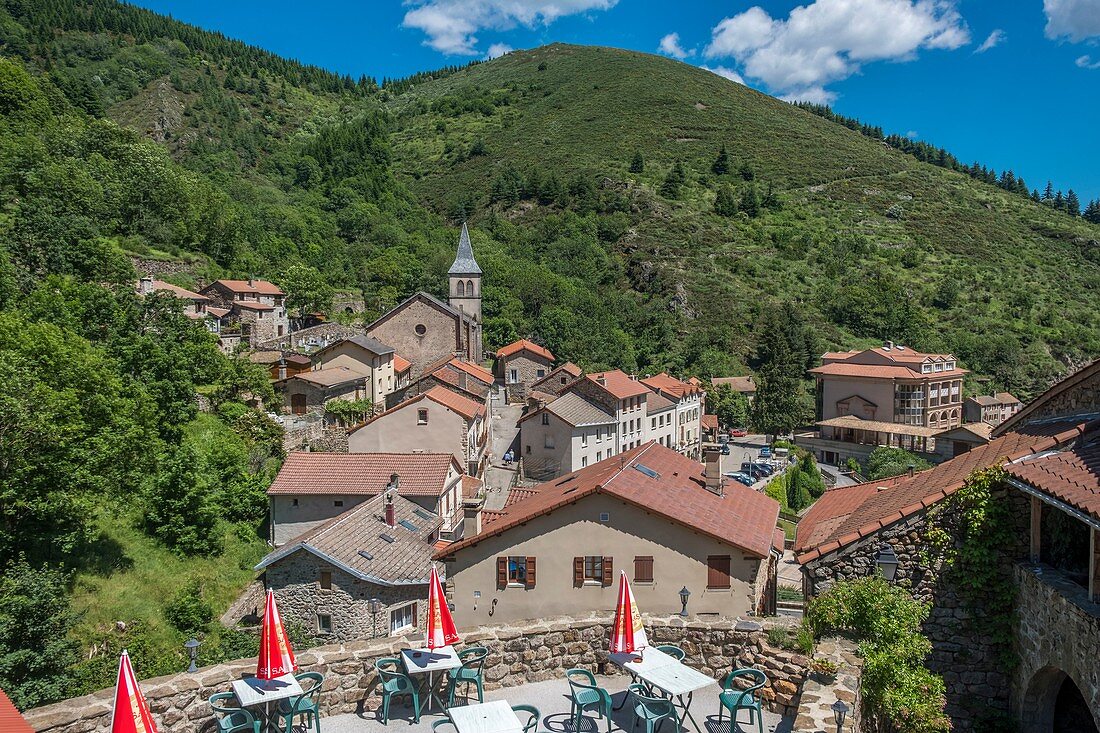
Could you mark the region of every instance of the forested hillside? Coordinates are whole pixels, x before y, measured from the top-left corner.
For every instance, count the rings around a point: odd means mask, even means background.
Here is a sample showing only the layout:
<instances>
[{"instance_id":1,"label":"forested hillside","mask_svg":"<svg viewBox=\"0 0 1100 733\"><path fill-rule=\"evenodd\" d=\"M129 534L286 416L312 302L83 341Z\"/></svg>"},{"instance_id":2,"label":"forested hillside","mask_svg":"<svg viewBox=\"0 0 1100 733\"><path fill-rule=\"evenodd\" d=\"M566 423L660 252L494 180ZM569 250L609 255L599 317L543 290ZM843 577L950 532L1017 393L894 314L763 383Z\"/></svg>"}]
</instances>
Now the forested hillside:
<instances>
[{"instance_id":1,"label":"forested hillside","mask_svg":"<svg viewBox=\"0 0 1100 733\"><path fill-rule=\"evenodd\" d=\"M801 420L809 403L803 372L825 348L861 346L885 339L956 353L975 374L1028 398L1068 367L1100 353L1100 227L967 174L928 164L835 122L676 61L623 51L555 45L385 84L337 76L111 0L0 0L0 517L0 684L23 707L109 684L116 647L127 644L143 676L177 669L187 635L206 632L203 661L246 653L253 640L218 630L212 619L238 593L264 549L264 489L280 461L279 427L249 405L272 398L265 372L219 354L212 338L169 299L134 297L134 256L173 264L179 285L219 276L265 276L288 286L315 277L362 294L371 318L419 288L442 296L460 221L469 217L478 261L484 269L487 347L529 334L583 366L710 376L755 368L788 402L758 404ZM196 390L210 398L214 413L196 413Z\"/></svg>"}]
</instances>

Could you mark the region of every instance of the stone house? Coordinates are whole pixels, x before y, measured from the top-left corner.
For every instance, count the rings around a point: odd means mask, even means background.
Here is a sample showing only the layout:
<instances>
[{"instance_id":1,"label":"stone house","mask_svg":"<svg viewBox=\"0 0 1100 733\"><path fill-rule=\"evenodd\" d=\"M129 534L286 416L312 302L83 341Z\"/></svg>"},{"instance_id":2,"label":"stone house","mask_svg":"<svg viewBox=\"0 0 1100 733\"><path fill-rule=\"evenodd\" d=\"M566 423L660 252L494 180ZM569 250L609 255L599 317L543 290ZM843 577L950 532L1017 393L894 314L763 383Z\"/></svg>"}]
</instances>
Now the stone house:
<instances>
[{"instance_id":1,"label":"stone house","mask_svg":"<svg viewBox=\"0 0 1100 733\"><path fill-rule=\"evenodd\" d=\"M284 622L300 626L313 635L343 641L411 633L424 628L429 575L435 543L439 538L440 518L391 489L372 497L294 539L267 555L254 569L262 572L265 585L274 591Z\"/></svg>"},{"instance_id":2,"label":"stone house","mask_svg":"<svg viewBox=\"0 0 1100 733\"><path fill-rule=\"evenodd\" d=\"M314 370L322 370L340 366L346 367L363 375L367 379L368 391L367 396L380 412L385 407L386 397L396 389L396 379L394 371L394 357L396 353L394 349L372 338L365 336L357 335L330 343L312 354Z\"/></svg>"},{"instance_id":3,"label":"stone house","mask_svg":"<svg viewBox=\"0 0 1100 733\"><path fill-rule=\"evenodd\" d=\"M963 405L963 413L965 422L983 422L993 426L997 426L1021 410L1023 406L1021 401L1008 392L1001 392L990 395L977 395L966 398Z\"/></svg>"},{"instance_id":4,"label":"stone house","mask_svg":"<svg viewBox=\"0 0 1100 733\"><path fill-rule=\"evenodd\" d=\"M701 426L703 441L713 443L717 442L718 438L719 426L717 414L704 414L701 419Z\"/></svg>"},{"instance_id":5,"label":"stone house","mask_svg":"<svg viewBox=\"0 0 1100 733\"><path fill-rule=\"evenodd\" d=\"M699 463L651 441L537 488L498 512L481 511L467 529L465 538L436 552L435 558L446 563L449 588L458 626L472 626L562 615L576 616L615 609L618 571L626 571L639 606L645 613L668 614L681 612L680 589L689 588L688 614L712 618L759 613L772 607L775 568L782 551L782 532L775 529L780 505L771 498L734 482L724 483L715 460L707 473Z\"/></svg>"},{"instance_id":6,"label":"stone house","mask_svg":"<svg viewBox=\"0 0 1100 733\"><path fill-rule=\"evenodd\" d=\"M753 375L744 375L746 376L723 377L715 377L710 380L711 385L715 387L722 386L729 386L733 391L745 396L750 403L755 397L757 387ZM742 427L740 426L726 426L729 427Z\"/></svg>"},{"instance_id":7,"label":"stone house","mask_svg":"<svg viewBox=\"0 0 1100 733\"><path fill-rule=\"evenodd\" d=\"M505 381L508 402L522 403L532 385L546 378L553 368L554 356L547 348L525 339L520 339L496 351L496 374Z\"/></svg>"},{"instance_id":8,"label":"stone house","mask_svg":"<svg viewBox=\"0 0 1100 733\"><path fill-rule=\"evenodd\" d=\"M614 454L616 417L605 408L571 391L529 412L518 420L521 445L525 446L522 457L523 473L528 478L544 481L593 465Z\"/></svg>"},{"instance_id":9,"label":"stone house","mask_svg":"<svg viewBox=\"0 0 1100 733\"><path fill-rule=\"evenodd\" d=\"M279 287L267 281L258 279L240 280L220 279L202 288L201 294L209 298L212 305L229 310L231 318L240 324L242 339L253 347L264 341L284 336L291 330L285 302L286 294Z\"/></svg>"},{"instance_id":10,"label":"stone house","mask_svg":"<svg viewBox=\"0 0 1100 733\"><path fill-rule=\"evenodd\" d=\"M928 665L947 682L948 710L957 730L982 730L989 713L1009 714L1025 730L1067 730L1071 720L1088 728L1083 711L1092 711L1092 725L1100 724L1100 677L1096 661L1100 656L1100 418L1100 365L1100 360L1057 384L993 431L990 440L924 472L828 490L800 521L794 550L802 569L806 596L818 595L835 582L876 573L876 558L888 545L899 560L894 581L910 589L917 599L933 603L924 631L934 645ZM976 606L962 597L931 552L927 537L929 512L955 493L974 470L1003 465L1009 478L996 490L995 501L1005 508L1013 543L1000 549L1003 571L1016 590L1011 651L1019 665L1005 665L1004 650L982 625L981 619L997 602Z\"/></svg>"},{"instance_id":11,"label":"stone house","mask_svg":"<svg viewBox=\"0 0 1100 733\"><path fill-rule=\"evenodd\" d=\"M387 402L390 408L410 398L439 387L453 392L468 399L483 403L488 407L493 381L492 373L477 364L471 363L457 357L429 366L421 377L401 390L389 396Z\"/></svg>"},{"instance_id":12,"label":"stone house","mask_svg":"<svg viewBox=\"0 0 1100 733\"><path fill-rule=\"evenodd\" d=\"M662 373L642 379L641 382L655 392L675 404L675 420L674 445L670 446L687 456L700 460L702 453L702 418L704 393L699 386L678 379L666 373Z\"/></svg>"},{"instance_id":13,"label":"stone house","mask_svg":"<svg viewBox=\"0 0 1100 733\"><path fill-rule=\"evenodd\" d=\"M939 433L935 434L936 455L942 460L947 460L966 452L977 446L989 443L993 426L987 423L977 422L975 423L966 423Z\"/></svg>"},{"instance_id":14,"label":"stone house","mask_svg":"<svg viewBox=\"0 0 1100 733\"><path fill-rule=\"evenodd\" d=\"M277 547L383 492L392 485L392 476L397 475L400 495L440 518L440 535L448 539L461 534L463 477L461 467L452 455L437 453L400 454L390 453L358 453L290 452L268 490L272 532L271 541Z\"/></svg>"},{"instance_id":15,"label":"stone house","mask_svg":"<svg viewBox=\"0 0 1100 733\"><path fill-rule=\"evenodd\" d=\"M209 297L149 276L139 278L136 288L137 294L143 296L156 292L178 298L184 303L184 314L194 320L206 320L206 309L210 303Z\"/></svg>"},{"instance_id":16,"label":"stone house","mask_svg":"<svg viewBox=\"0 0 1100 733\"><path fill-rule=\"evenodd\" d=\"M306 372L312 371L312 360L307 356L290 352L284 352L277 350L250 351L247 358L251 362L268 368L271 381L279 381Z\"/></svg>"},{"instance_id":17,"label":"stone house","mask_svg":"<svg viewBox=\"0 0 1100 733\"><path fill-rule=\"evenodd\" d=\"M555 396L562 394L568 385L583 375L583 370L572 362L565 362L552 369L546 376L532 383L529 391L539 392Z\"/></svg>"},{"instance_id":18,"label":"stone house","mask_svg":"<svg viewBox=\"0 0 1100 733\"><path fill-rule=\"evenodd\" d=\"M342 400L355 401L369 398L370 386L367 381L367 377L358 372L343 366L326 369L305 371L275 382L274 388L283 396L283 414L303 415L314 412L324 412L326 403L332 400Z\"/></svg>"},{"instance_id":19,"label":"stone house","mask_svg":"<svg viewBox=\"0 0 1100 733\"><path fill-rule=\"evenodd\" d=\"M488 414L484 403L478 402L441 387L434 387L426 392L411 398L380 414L353 430L349 436L349 453L391 452L402 453L432 452L453 454L469 475L480 475L488 441Z\"/></svg>"},{"instance_id":20,"label":"stone house","mask_svg":"<svg viewBox=\"0 0 1100 733\"><path fill-rule=\"evenodd\" d=\"M424 292L416 293L365 328L367 335L392 346L412 364L412 378L419 377L428 365L453 356L460 356L471 362L479 362L483 358L481 307L481 270L474 259L468 232L464 223L461 233L456 258L449 271L449 296L447 304Z\"/></svg>"}]
</instances>

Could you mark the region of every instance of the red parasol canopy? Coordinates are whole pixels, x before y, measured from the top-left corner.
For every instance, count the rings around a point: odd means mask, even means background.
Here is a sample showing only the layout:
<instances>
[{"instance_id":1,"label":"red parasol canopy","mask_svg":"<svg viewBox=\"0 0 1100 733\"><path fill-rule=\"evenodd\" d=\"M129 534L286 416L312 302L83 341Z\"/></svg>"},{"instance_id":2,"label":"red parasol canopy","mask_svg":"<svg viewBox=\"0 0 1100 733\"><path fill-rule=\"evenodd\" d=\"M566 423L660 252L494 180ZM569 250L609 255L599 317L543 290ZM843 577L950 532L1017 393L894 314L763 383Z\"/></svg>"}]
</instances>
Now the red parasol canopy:
<instances>
[{"instance_id":1,"label":"red parasol canopy","mask_svg":"<svg viewBox=\"0 0 1100 733\"><path fill-rule=\"evenodd\" d=\"M627 653L641 650L648 645L648 640L641 620L641 616L633 596L625 571L621 571L618 599L609 647L611 653Z\"/></svg>"},{"instance_id":2,"label":"red parasol canopy","mask_svg":"<svg viewBox=\"0 0 1100 733\"><path fill-rule=\"evenodd\" d=\"M430 574L428 604L426 624L426 647L431 650L456 643L460 640L436 568L433 563Z\"/></svg>"},{"instance_id":3,"label":"red parasol canopy","mask_svg":"<svg viewBox=\"0 0 1100 733\"><path fill-rule=\"evenodd\" d=\"M121 654L111 726L111 733L156 733L156 729L143 694L138 685L127 651L123 650Z\"/></svg>"},{"instance_id":4,"label":"red parasol canopy","mask_svg":"<svg viewBox=\"0 0 1100 733\"><path fill-rule=\"evenodd\" d=\"M266 680L274 679L293 672L298 669L292 649L275 602L273 591L268 589L263 619L257 671L257 677Z\"/></svg>"}]
</instances>

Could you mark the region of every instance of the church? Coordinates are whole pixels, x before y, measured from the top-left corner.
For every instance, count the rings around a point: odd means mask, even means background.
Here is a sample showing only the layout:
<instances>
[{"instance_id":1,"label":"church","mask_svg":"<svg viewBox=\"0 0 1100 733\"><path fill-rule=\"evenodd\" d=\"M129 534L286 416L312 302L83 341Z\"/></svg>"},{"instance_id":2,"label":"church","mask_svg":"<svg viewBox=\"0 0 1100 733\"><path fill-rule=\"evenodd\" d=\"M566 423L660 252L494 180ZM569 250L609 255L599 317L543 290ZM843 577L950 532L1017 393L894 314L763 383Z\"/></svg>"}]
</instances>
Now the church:
<instances>
[{"instance_id":1,"label":"church","mask_svg":"<svg viewBox=\"0 0 1100 733\"><path fill-rule=\"evenodd\" d=\"M477 363L483 360L482 329L482 270L475 260L466 224L461 229L456 257L448 272L449 296L446 303L425 292L417 292L367 327L367 335L389 345L412 364L411 377L414 382L428 366L455 356Z\"/></svg>"}]
</instances>

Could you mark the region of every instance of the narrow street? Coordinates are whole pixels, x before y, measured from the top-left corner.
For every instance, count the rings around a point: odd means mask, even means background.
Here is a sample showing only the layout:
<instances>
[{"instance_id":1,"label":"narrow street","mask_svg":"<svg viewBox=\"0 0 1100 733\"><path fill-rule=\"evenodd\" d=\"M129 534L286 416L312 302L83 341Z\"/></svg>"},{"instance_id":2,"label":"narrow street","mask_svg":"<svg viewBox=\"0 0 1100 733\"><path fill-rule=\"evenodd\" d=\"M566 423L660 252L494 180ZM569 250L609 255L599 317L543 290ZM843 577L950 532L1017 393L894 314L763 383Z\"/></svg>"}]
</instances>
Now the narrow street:
<instances>
[{"instance_id":1,"label":"narrow street","mask_svg":"<svg viewBox=\"0 0 1100 733\"><path fill-rule=\"evenodd\" d=\"M508 449L512 447L518 458L519 448L517 437L519 432L516 423L522 414L522 404L510 404L505 401L503 385L498 382L494 386L490 396L491 428L490 462L486 468L484 476L486 494L485 509L492 510L502 509L515 474L515 462L510 467L503 463L503 458Z\"/></svg>"}]
</instances>

